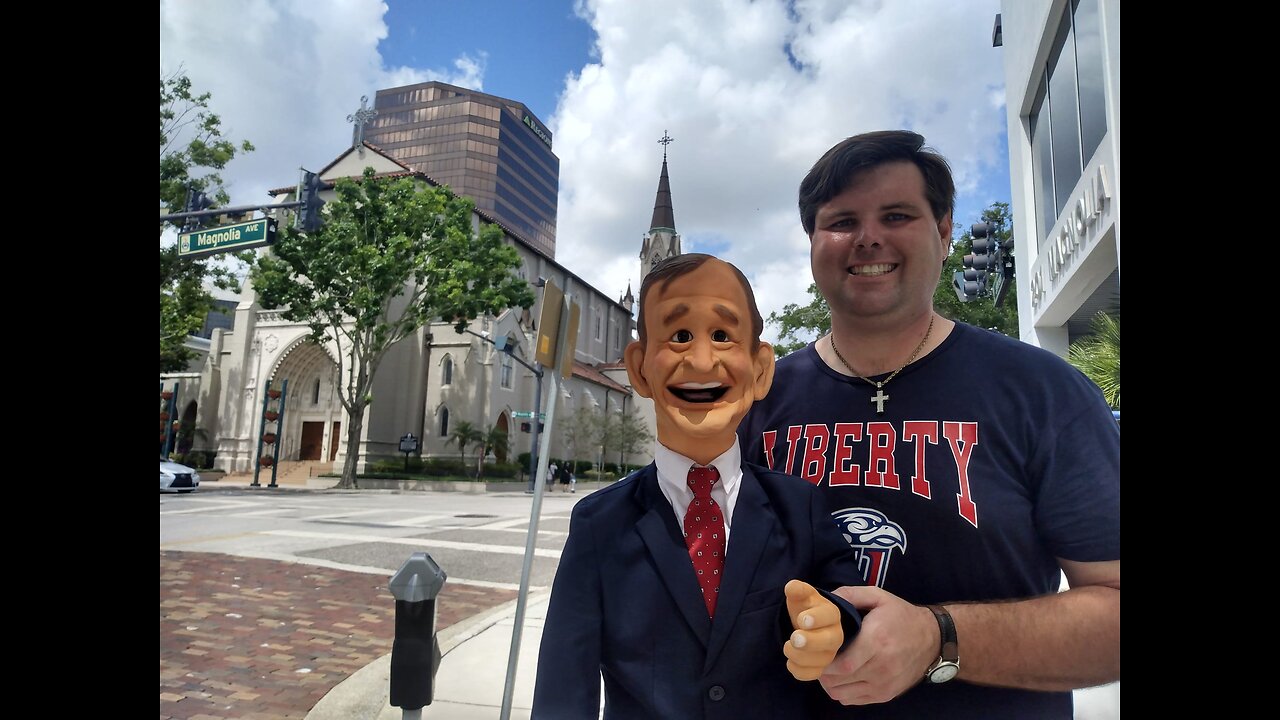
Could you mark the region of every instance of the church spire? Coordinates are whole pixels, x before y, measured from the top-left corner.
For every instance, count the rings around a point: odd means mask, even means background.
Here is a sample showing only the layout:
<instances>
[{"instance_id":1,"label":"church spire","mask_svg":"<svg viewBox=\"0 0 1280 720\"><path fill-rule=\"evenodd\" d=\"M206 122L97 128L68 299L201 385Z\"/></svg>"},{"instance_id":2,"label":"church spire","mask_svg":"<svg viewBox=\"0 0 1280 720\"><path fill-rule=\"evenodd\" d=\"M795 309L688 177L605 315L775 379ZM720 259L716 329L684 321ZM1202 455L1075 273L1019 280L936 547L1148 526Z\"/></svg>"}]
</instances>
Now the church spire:
<instances>
[{"instance_id":1,"label":"church spire","mask_svg":"<svg viewBox=\"0 0 1280 720\"><path fill-rule=\"evenodd\" d=\"M641 262L641 277L646 277L652 267L666 258L682 254L680 237L675 228L674 216L668 172L666 148L673 140L664 129L664 136L658 142L664 146L663 160L650 228L643 240L640 254Z\"/></svg>"},{"instance_id":2,"label":"church spire","mask_svg":"<svg viewBox=\"0 0 1280 720\"><path fill-rule=\"evenodd\" d=\"M664 155L651 223L650 232L661 229L675 233L675 226L667 163L667 147L673 140L664 129L664 136L658 142L664 146Z\"/></svg>"}]
</instances>

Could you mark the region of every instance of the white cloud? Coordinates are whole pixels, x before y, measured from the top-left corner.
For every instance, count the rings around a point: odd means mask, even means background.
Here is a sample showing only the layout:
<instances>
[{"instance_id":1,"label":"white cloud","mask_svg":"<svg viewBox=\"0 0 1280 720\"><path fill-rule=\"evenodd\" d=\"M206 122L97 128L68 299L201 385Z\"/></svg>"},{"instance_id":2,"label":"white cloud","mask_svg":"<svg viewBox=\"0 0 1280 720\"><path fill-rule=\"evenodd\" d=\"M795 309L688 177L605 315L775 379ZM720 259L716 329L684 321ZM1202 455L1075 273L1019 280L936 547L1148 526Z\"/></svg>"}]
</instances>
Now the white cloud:
<instances>
[{"instance_id":1,"label":"white cloud","mask_svg":"<svg viewBox=\"0 0 1280 720\"><path fill-rule=\"evenodd\" d=\"M990 31L999 2L781 2L726 0L715 2L589 0L579 10L598 32L598 59L569 80L551 122L561 163L557 258L610 294L637 283L639 242L650 221L663 148L655 143L666 130L676 140L668 150L675 220L687 251L712 251L737 264L753 281L763 314L808 300L808 242L799 225L795 192L808 167L829 147L845 137L867 130L906 127L919 131L953 163L961 192L975 189L979 177L998 161L1004 109L989 102L1002 83L1000 51L991 47Z\"/></svg>"}]
</instances>

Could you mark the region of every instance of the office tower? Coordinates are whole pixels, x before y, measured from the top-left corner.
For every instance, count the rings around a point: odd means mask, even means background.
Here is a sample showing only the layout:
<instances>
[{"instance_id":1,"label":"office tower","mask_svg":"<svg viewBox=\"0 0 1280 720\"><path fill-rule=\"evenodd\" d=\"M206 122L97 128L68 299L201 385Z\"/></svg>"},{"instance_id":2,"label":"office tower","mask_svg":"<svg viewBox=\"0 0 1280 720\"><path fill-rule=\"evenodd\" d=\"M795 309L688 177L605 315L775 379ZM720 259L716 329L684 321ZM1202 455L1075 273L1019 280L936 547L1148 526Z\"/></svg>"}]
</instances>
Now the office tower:
<instances>
[{"instance_id":1,"label":"office tower","mask_svg":"<svg viewBox=\"0 0 1280 720\"><path fill-rule=\"evenodd\" d=\"M475 201L477 208L529 242L536 249L554 260L558 186L559 160L552 150L552 134L523 103L435 81L377 91L374 107L376 113L365 132L366 139L392 157Z\"/></svg>"}]
</instances>

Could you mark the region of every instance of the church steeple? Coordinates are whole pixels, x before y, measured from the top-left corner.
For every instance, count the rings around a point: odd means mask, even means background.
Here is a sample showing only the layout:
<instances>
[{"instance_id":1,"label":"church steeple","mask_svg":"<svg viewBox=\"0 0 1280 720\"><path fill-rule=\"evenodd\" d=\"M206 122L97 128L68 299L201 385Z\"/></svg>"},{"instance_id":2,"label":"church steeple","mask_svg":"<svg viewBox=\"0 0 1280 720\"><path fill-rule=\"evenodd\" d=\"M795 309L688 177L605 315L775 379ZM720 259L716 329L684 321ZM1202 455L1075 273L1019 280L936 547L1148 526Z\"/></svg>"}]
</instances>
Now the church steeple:
<instances>
[{"instance_id":1,"label":"church steeple","mask_svg":"<svg viewBox=\"0 0 1280 720\"><path fill-rule=\"evenodd\" d=\"M681 249L680 237L675 228L674 214L669 179L666 146L674 141L664 130L664 136L658 142L664 146L663 160L650 228L642 242L641 257L641 278L645 277L655 264L666 258L682 254Z\"/></svg>"}]
</instances>

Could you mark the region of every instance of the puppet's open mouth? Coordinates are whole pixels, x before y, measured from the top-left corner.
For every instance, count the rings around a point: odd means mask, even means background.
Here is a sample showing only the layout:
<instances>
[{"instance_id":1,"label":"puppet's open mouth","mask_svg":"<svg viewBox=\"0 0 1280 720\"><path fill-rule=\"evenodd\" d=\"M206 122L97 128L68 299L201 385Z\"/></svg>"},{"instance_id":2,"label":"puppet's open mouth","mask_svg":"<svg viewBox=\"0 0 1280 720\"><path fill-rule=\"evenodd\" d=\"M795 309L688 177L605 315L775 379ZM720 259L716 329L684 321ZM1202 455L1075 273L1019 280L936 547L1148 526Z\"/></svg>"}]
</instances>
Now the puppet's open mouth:
<instances>
[{"instance_id":1,"label":"puppet's open mouth","mask_svg":"<svg viewBox=\"0 0 1280 720\"><path fill-rule=\"evenodd\" d=\"M718 382L704 383L696 383L690 382L668 387L672 395L686 402L693 403L709 403L717 402L730 388Z\"/></svg>"}]
</instances>

